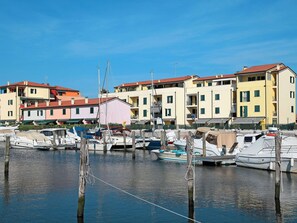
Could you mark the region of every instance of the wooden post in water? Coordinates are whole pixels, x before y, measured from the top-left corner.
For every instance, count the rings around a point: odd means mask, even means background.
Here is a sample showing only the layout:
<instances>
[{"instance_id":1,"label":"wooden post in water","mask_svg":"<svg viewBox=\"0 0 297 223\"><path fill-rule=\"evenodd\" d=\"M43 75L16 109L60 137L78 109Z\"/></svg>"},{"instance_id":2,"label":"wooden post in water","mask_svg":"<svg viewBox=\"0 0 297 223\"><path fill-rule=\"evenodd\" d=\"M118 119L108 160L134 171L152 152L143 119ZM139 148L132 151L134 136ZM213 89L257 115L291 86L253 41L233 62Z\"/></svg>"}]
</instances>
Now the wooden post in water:
<instances>
[{"instance_id":1,"label":"wooden post in water","mask_svg":"<svg viewBox=\"0 0 297 223\"><path fill-rule=\"evenodd\" d=\"M106 135L106 131L104 131L103 134L103 151L106 152L107 152L107 144Z\"/></svg>"},{"instance_id":2,"label":"wooden post in water","mask_svg":"<svg viewBox=\"0 0 297 223\"><path fill-rule=\"evenodd\" d=\"M280 158L281 150L281 137L278 131L275 136L275 198L276 202L280 200L280 195L281 177L281 156Z\"/></svg>"},{"instance_id":3,"label":"wooden post in water","mask_svg":"<svg viewBox=\"0 0 297 223\"><path fill-rule=\"evenodd\" d=\"M5 153L5 164L4 171L5 177L8 177L9 173L9 168L10 152L10 136L6 136L6 140Z\"/></svg>"},{"instance_id":4,"label":"wooden post in water","mask_svg":"<svg viewBox=\"0 0 297 223\"><path fill-rule=\"evenodd\" d=\"M123 129L123 134L124 146L124 150L126 153L126 134L124 130Z\"/></svg>"},{"instance_id":5,"label":"wooden post in water","mask_svg":"<svg viewBox=\"0 0 297 223\"><path fill-rule=\"evenodd\" d=\"M202 135L203 147L203 157L206 157L206 135L205 131Z\"/></svg>"},{"instance_id":6,"label":"wooden post in water","mask_svg":"<svg viewBox=\"0 0 297 223\"><path fill-rule=\"evenodd\" d=\"M53 135L53 149L56 150L57 148L56 138L57 138L56 132L54 130Z\"/></svg>"},{"instance_id":7,"label":"wooden post in water","mask_svg":"<svg viewBox=\"0 0 297 223\"><path fill-rule=\"evenodd\" d=\"M166 150L165 134L165 129L164 131L161 131L161 148L162 150Z\"/></svg>"},{"instance_id":8,"label":"wooden post in water","mask_svg":"<svg viewBox=\"0 0 297 223\"><path fill-rule=\"evenodd\" d=\"M194 209L195 191L195 177L193 167L193 154L194 140L191 133L189 131L189 135L187 137L187 142L186 146L187 152L187 170L186 177L188 184L188 212L188 216L190 219L194 219Z\"/></svg>"},{"instance_id":9,"label":"wooden post in water","mask_svg":"<svg viewBox=\"0 0 297 223\"><path fill-rule=\"evenodd\" d=\"M88 153L87 142L86 144L86 139L82 139L81 143L80 156L79 178L79 186L78 201L77 218L83 218L84 212L85 199L85 195L86 179L85 179L87 172Z\"/></svg>"},{"instance_id":10,"label":"wooden post in water","mask_svg":"<svg viewBox=\"0 0 297 223\"><path fill-rule=\"evenodd\" d=\"M180 130L178 130L177 133L177 140L180 140Z\"/></svg>"},{"instance_id":11,"label":"wooden post in water","mask_svg":"<svg viewBox=\"0 0 297 223\"><path fill-rule=\"evenodd\" d=\"M143 142L143 150L147 149L146 148L145 141L145 134L144 130L141 130L142 134Z\"/></svg>"},{"instance_id":12,"label":"wooden post in water","mask_svg":"<svg viewBox=\"0 0 297 223\"><path fill-rule=\"evenodd\" d=\"M135 131L132 131L132 159L135 160L135 152L136 148L135 143Z\"/></svg>"}]
</instances>

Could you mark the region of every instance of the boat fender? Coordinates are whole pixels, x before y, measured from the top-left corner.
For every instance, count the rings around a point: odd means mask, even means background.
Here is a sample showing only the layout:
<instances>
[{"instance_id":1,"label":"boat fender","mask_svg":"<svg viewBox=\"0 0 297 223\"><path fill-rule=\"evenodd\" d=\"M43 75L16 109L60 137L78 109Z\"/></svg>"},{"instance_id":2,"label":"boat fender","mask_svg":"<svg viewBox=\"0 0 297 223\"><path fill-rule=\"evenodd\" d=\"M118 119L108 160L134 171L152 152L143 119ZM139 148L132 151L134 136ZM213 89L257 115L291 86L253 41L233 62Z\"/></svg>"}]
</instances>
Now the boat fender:
<instances>
[{"instance_id":1,"label":"boat fender","mask_svg":"<svg viewBox=\"0 0 297 223\"><path fill-rule=\"evenodd\" d=\"M276 134L274 133L268 133L265 135L270 136L276 136Z\"/></svg>"},{"instance_id":2,"label":"boat fender","mask_svg":"<svg viewBox=\"0 0 297 223\"><path fill-rule=\"evenodd\" d=\"M160 149L160 153L164 153L164 150Z\"/></svg>"},{"instance_id":3,"label":"boat fender","mask_svg":"<svg viewBox=\"0 0 297 223\"><path fill-rule=\"evenodd\" d=\"M294 165L294 158L291 158L290 161L290 166L293 167Z\"/></svg>"},{"instance_id":4,"label":"boat fender","mask_svg":"<svg viewBox=\"0 0 297 223\"><path fill-rule=\"evenodd\" d=\"M271 163L270 161L269 166L269 170L273 170L273 166L274 166L272 161Z\"/></svg>"}]
</instances>

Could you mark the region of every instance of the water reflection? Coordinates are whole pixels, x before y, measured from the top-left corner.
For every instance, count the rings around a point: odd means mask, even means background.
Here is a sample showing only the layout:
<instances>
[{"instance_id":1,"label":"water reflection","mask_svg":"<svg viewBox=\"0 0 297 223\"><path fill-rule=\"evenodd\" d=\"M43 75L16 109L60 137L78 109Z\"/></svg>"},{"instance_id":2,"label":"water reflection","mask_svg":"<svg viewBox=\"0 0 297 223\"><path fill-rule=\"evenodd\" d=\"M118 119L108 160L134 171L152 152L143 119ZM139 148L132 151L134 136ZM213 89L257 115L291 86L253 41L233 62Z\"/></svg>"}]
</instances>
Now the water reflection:
<instances>
[{"instance_id":1,"label":"water reflection","mask_svg":"<svg viewBox=\"0 0 297 223\"><path fill-rule=\"evenodd\" d=\"M258 170L239 168L234 166L224 167L195 167L196 179L196 190L195 205L193 209L188 209L188 196L187 183L184 178L186 171L186 165L167 162L158 161L155 156L147 151L137 150L136 159L132 160L132 153L128 152L90 152L90 162L93 174L97 177L113 185L153 203L167 208L175 212L202 222L215 222L219 221L232 222L297 222L297 211L295 207L297 202L297 175L282 174L283 190L279 204L274 202L274 173ZM0 205L0 214L5 222L25 222L24 216L14 210L31 214L25 218L31 222L40 222L41 216L51 216L59 222L82 221L84 219L76 219L78 188L79 152L75 151L45 151L11 150L11 157L9 178L5 178L3 173L0 177L0 193L3 201ZM158 208L139 201L108 186L96 180L94 185L87 184L85 212L86 222L108 221L113 222L135 222L135 220L147 222L193 222L193 220L186 220ZM4 164L0 161L0 171L4 172ZM0 150L0 159L3 160L3 150ZM33 205L34 209L29 207Z\"/></svg>"}]
</instances>

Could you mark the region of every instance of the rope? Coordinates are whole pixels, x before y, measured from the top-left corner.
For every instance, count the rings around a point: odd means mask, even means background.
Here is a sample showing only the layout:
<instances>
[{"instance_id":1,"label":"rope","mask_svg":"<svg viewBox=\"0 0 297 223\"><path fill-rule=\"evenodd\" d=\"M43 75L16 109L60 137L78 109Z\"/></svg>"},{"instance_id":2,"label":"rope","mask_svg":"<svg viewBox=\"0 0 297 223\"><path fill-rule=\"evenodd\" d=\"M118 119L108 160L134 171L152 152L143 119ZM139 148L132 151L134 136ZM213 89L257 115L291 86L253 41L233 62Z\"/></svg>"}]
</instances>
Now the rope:
<instances>
[{"instance_id":1,"label":"rope","mask_svg":"<svg viewBox=\"0 0 297 223\"><path fill-rule=\"evenodd\" d=\"M159 208L176 215L186 219L194 222L201 223L201 222L194 220L196 219L189 218L186 216L180 214L171 210L156 204L142 198L128 192L109 183L97 177L92 174L89 174L95 179L96 179L109 186L124 193L133 197L144 202Z\"/></svg>"}]
</instances>

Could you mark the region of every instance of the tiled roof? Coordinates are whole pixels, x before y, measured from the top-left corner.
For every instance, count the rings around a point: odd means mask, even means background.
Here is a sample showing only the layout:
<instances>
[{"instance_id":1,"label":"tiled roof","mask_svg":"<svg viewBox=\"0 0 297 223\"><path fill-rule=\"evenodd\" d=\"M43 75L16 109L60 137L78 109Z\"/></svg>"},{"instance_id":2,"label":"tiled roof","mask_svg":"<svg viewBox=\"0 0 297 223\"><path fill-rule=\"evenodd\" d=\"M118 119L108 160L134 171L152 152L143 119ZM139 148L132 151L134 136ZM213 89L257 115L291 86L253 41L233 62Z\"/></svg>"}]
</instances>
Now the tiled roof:
<instances>
[{"instance_id":1,"label":"tiled roof","mask_svg":"<svg viewBox=\"0 0 297 223\"><path fill-rule=\"evenodd\" d=\"M73 91L77 92L80 90L77 90L73 89L60 86L53 86L50 88L55 89L59 91L59 90L62 91Z\"/></svg>"},{"instance_id":2,"label":"tiled roof","mask_svg":"<svg viewBox=\"0 0 297 223\"><path fill-rule=\"evenodd\" d=\"M15 86L25 86L40 87L44 87L48 88L50 87L49 84L46 84L42 83L42 84L34 82L26 81L21 81L23 82L18 82L14 83L1 86L0 87L4 87Z\"/></svg>"},{"instance_id":3,"label":"tiled roof","mask_svg":"<svg viewBox=\"0 0 297 223\"><path fill-rule=\"evenodd\" d=\"M278 64L280 69L284 69L285 68L284 64L280 63L276 63L274 64L270 64L260 65L249 67L238 72L235 74L241 74L252 73L261 72L265 72L274 68L276 69Z\"/></svg>"},{"instance_id":4,"label":"tiled roof","mask_svg":"<svg viewBox=\"0 0 297 223\"><path fill-rule=\"evenodd\" d=\"M45 108L64 107L75 107L79 106L96 105L101 104L112 100L116 98L117 97L111 97L107 98L100 98L87 99L88 101L88 103L86 103L86 99L82 99L74 100L74 104L70 103L72 102L72 100L64 101L60 101L61 105L59 105L59 101L57 101L49 102L49 104L48 107L46 102L42 103L38 103L38 105L39 106L35 107L35 104L23 108L24 110L28 109Z\"/></svg>"},{"instance_id":5,"label":"tiled roof","mask_svg":"<svg viewBox=\"0 0 297 223\"><path fill-rule=\"evenodd\" d=\"M218 75L212 76L203 77L199 77L194 80L194 82L200 81L215 80L220 79L231 78L235 78L235 74L222 74Z\"/></svg>"},{"instance_id":6,"label":"tiled roof","mask_svg":"<svg viewBox=\"0 0 297 223\"><path fill-rule=\"evenodd\" d=\"M156 79L153 80L153 84L162 84L171 83L180 82L191 79L192 78L196 76L196 75L191 76L189 75L187 76L185 76L173 78L169 78L156 80ZM148 81L132 82L128 83L124 83L120 85L115 87L115 88L128 87L143 85L151 85L152 81L150 80L146 80Z\"/></svg>"}]
</instances>

